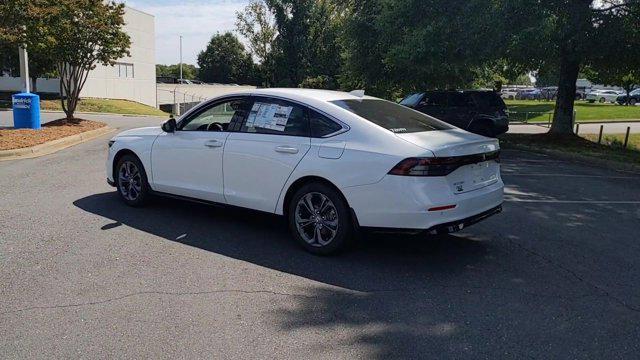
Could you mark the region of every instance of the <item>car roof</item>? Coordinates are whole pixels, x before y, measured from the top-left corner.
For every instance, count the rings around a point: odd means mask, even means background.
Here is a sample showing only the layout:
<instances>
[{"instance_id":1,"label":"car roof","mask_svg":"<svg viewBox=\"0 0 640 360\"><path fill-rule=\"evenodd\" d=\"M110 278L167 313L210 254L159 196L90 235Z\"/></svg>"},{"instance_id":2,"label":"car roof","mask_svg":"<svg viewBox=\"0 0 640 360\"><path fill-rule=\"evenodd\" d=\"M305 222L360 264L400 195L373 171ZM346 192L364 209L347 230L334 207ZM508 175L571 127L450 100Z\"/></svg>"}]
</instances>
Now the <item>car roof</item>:
<instances>
[{"instance_id":1,"label":"car roof","mask_svg":"<svg viewBox=\"0 0 640 360\"><path fill-rule=\"evenodd\" d=\"M263 89L250 89L234 92L227 95L244 95L271 96L280 97L303 102L311 100L327 102L339 100L344 100L351 99L355 100L368 99L377 99L366 95L362 97L346 92L329 90L296 88L265 88Z\"/></svg>"}]
</instances>

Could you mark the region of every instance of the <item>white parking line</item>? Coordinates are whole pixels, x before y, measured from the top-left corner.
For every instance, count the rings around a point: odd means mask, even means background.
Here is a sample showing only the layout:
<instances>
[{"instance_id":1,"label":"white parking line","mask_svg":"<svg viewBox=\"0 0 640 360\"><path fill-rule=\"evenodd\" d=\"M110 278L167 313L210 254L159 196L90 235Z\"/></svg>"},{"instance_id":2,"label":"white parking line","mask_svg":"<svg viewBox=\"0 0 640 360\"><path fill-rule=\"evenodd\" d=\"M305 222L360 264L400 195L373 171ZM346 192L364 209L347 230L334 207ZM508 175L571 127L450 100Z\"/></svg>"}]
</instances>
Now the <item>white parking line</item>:
<instances>
[{"instance_id":1,"label":"white parking line","mask_svg":"<svg viewBox=\"0 0 640 360\"><path fill-rule=\"evenodd\" d=\"M635 179L640 180L640 177L624 176L619 176L597 175L589 175L567 174L556 174L548 173L532 174L512 173L507 172L500 174L503 176L523 176L532 177L536 176L551 177L570 177L593 178L597 178L620 179Z\"/></svg>"},{"instance_id":2,"label":"white parking line","mask_svg":"<svg viewBox=\"0 0 640 360\"><path fill-rule=\"evenodd\" d=\"M565 200L543 199L525 199L511 198L507 198L503 201L508 202L516 202L539 203L557 203L564 204L562 203L569 204L639 204L640 206L640 201L609 201L587 200Z\"/></svg>"}]
</instances>

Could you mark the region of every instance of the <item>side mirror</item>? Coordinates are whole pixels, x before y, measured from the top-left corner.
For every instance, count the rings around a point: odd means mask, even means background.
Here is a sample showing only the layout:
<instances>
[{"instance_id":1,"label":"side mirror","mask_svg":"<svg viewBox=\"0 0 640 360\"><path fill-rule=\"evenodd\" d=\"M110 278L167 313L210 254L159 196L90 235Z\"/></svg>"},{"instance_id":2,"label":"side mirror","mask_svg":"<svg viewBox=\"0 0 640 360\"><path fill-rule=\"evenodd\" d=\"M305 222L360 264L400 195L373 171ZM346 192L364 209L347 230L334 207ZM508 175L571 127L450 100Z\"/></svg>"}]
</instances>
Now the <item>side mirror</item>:
<instances>
[{"instance_id":1,"label":"side mirror","mask_svg":"<svg viewBox=\"0 0 640 360\"><path fill-rule=\"evenodd\" d=\"M176 121L172 116L170 119L163 123L162 127L162 130L168 133L172 133L176 131L177 125Z\"/></svg>"}]
</instances>

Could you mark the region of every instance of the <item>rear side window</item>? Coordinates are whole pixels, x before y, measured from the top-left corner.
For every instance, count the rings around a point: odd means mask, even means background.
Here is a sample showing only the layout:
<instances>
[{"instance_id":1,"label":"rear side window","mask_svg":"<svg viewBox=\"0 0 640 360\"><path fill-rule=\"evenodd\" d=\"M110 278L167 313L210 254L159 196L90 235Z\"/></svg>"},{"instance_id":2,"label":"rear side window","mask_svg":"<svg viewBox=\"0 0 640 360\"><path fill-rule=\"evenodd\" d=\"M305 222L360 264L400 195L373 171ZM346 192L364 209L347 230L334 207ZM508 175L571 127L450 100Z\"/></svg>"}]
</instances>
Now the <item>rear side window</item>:
<instances>
[{"instance_id":1,"label":"rear side window","mask_svg":"<svg viewBox=\"0 0 640 360\"><path fill-rule=\"evenodd\" d=\"M309 110L309 118L311 130L311 137L318 138L334 133L338 131L342 130L342 125L337 123L323 115L313 110Z\"/></svg>"},{"instance_id":2,"label":"rear side window","mask_svg":"<svg viewBox=\"0 0 640 360\"><path fill-rule=\"evenodd\" d=\"M456 107L473 107L474 105L473 101L470 95L465 93L461 93L453 92L449 94L449 106Z\"/></svg>"},{"instance_id":3,"label":"rear side window","mask_svg":"<svg viewBox=\"0 0 640 360\"><path fill-rule=\"evenodd\" d=\"M387 101L375 99L366 99L358 100L352 99L332 101L332 103L357 115L371 122L395 133L407 133L418 132L453 129L453 127L443 122L432 117L410 109L401 105Z\"/></svg>"},{"instance_id":4,"label":"rear side window","mask_svg":"<svg viewBox=\"0 0 640 360\"><path fill-rule=\"evenodd\" d=\"M442 92L434 92L432 93L427 93L420 103L420 105L425 106L447 106L447 97L446 93Z\"/></svg>"},{"instance_id":5,"label":"rear side window","mask_svg":"<svg viewBox=\"0 0 640 360\"><path fill-rule=\"evenodd\" d=\"M500 96L494 92L488 91L483 92L476 92L472 93L472 95L479 106L486 107L490 107L507 108L504 102Z\"/></svg>"},{"instance_id":6,"label":"rear side window","mask_svg":"<svg viewBox=\"0 0 640 360\"><path fill-rule=\"evenodd\" d=\"M415 107L420 101L424 95L424 93L417 93L408 96L400 102L400 104L406 106L411 107Z\"/></svg>"},{"instance_id":7,"label":"rear side window","mask_svg":"<svg viewBox=\"0 0 640 360\"><path fill-rule=\"evenodd\" d=\"M304 107L284 100L269 98L256 98L252 106L246 121L242 127L241 132L267 134L279 135L300 136L310 137L310 132L309 121Z\"/></svg>"}]
</instances>

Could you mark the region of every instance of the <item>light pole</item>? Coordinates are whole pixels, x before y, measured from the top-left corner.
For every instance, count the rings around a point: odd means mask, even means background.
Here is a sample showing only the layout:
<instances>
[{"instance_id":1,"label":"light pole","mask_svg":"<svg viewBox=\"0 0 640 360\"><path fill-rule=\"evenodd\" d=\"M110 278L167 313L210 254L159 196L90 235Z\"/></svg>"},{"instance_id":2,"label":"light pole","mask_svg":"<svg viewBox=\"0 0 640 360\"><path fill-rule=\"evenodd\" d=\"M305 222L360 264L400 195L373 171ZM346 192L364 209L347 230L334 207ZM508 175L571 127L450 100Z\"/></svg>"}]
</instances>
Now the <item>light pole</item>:
<instances>
[{"instance_id":1,"label":"light pole","mask_svg":"<svg viewBox=\"0 0 640 360\"><path fill-rule=\"evenodd\" d=\"M180 35L180 71L180 83L182 83L183 77L183 72L182 55L182 35Z\"/></svg>"},{"instance_id":2,"label":"light pole","mask_svg":"<svg viewBox=\"0 0 640 360\"><path fill-rule=\"evenodd\" d=\"M31 88L28 63L28 55L26 49L22 47L19 47L19 55L20 75L23 88L22 90L26 93L29 93Z\"/></svg>"}]
</instances>

